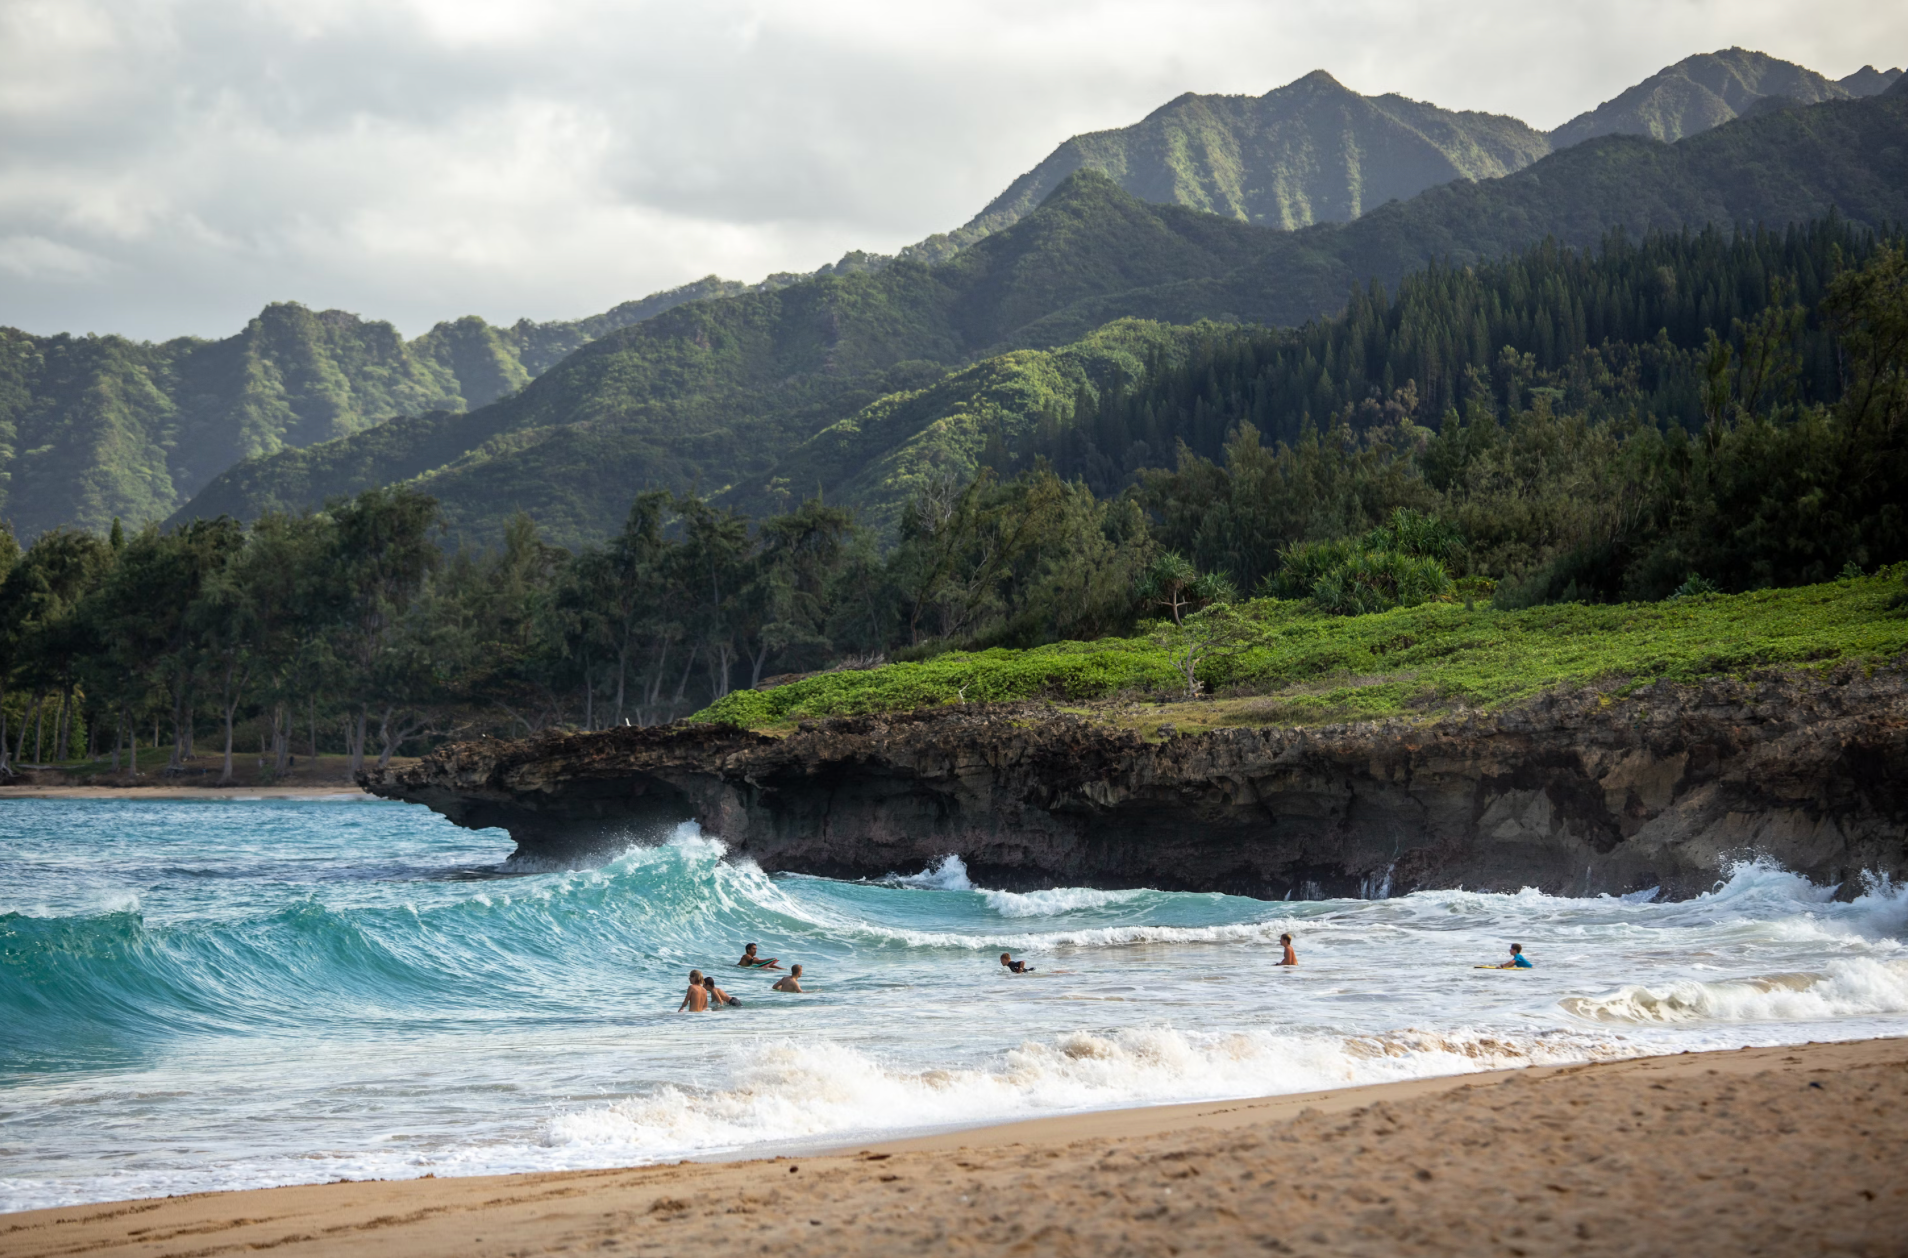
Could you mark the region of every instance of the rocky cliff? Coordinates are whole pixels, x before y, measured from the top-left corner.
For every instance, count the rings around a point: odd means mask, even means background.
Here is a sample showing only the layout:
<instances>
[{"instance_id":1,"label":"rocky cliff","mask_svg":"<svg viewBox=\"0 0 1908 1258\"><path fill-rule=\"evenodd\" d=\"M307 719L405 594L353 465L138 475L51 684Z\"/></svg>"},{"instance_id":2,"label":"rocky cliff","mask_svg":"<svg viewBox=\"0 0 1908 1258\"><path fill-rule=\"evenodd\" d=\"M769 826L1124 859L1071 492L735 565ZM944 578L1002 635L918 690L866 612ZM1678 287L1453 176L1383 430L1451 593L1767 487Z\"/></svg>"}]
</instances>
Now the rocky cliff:
<instances>
[{"instance_id":1,"label":"rocky cliff","mask_svg":"<svg viewBox=\"0 0 1908 1258\"><path fill-rule=\"evenodd\" d=\"M1679 685L1661 683L1627 694L1585 689L1496 713L1462 713L1425 723L1358 723L1319 728L1234 727L1149 740L1113 721L1034 705L965 706L805 723L786 739L714 726L676 726L449 745L412 767L365 775L369 791L430 806L462 826L502 826L531 855L655 836L691 817L765 868L856 878L917 869L957 852L978 884L1007 889L1076 885L1222 891L1270 898L1362 895L1451 886L1593 895L1657 887L1681 897L1709 888L1734 860L1762 855L1821 882L1854 886L1863 871L1908 877L1908 671L1846 668Z\"/></svg>"}]
</instances>

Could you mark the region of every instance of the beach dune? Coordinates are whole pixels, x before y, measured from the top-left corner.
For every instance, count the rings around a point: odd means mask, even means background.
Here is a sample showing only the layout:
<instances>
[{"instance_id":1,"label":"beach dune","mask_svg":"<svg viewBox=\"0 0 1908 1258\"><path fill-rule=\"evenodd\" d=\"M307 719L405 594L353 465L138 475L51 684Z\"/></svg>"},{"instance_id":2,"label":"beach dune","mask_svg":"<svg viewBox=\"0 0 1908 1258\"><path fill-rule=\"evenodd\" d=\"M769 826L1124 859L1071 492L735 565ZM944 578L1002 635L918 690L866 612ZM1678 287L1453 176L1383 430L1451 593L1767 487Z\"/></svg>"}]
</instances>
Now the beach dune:
<instances>
[{"instance_id":1,"label":"beach dune","mask_svg":"<svg viewBox=\"0 0 1908 1258\"><path fill-rule=\"evenodd\" d=\"M584 1172L291 1187L0 1215L0 1255L211 1255L268 1250L277 1255L775 1254L860 1255L975 1253L1080 1255L1265 1254L1433 1254L1898 1255L1908 1251L1908 1039L1672 1056L1424 1081L1263 1100L1118 1111L957 1132L823 1156Z\"/></svg>"}]
</instances>

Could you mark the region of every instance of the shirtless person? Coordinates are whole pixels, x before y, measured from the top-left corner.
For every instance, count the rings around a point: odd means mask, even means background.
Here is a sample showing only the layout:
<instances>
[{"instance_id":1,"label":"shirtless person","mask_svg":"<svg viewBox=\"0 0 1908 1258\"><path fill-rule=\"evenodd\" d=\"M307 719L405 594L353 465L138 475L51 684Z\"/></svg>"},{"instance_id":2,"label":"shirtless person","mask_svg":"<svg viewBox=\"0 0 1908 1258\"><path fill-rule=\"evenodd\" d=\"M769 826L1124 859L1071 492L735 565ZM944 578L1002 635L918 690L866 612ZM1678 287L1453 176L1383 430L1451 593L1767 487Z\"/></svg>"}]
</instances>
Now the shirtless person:
<instances>
[{"instance_id":1,"label":"shirtless person","mask_svg":"<svg viewBox=\"0 0 1908 1258\"><path fill-rule=\"evenodd\" d=\"M704 976L702 984L710 999L712 1009L730 1005L738 1005L739 1001L729 995L717 986L713 976Z\"/></svg>"},{"instance_id":2,"label":"shirtless person","mask_svg":"<svg viewBox=\"0 0 1908 1258\"><path fill-rule=\"evenodd\" d=\"M1030 973L1034 972L1033 967L1027 966L1025 962L1013 960L1010 953L1003 952L1000 957L1000 964L1008 969L1011 973L1016 974Z\"/></svg>"},{"instance_id":3,"label":"shirtless person","mask_svg":"<svg viewBox=\"0 0 1908 1258\"><path fill-rule=\"evenodd\" d=\"M791 966L790 972L773 984L771 990L779 992L786 992L801 993L802 989L799 980L802 973L802 965L796 964Z\"/></svg>"},{"instance_id":4,"label":"shirtless person","mask_svg":"<svg viewBox=\"0 0 1908 1258\"><path fill-rule=\"evenodd\" d=\"M689 985L683 1001L676 1012L682 1012L685 1008L695 1012L702 1012L710 1010L710 999L708 991L703 984L703 976L699 970L691 970L689 977Z\"/></svg>"},{"instance_id":5,"label":"shirtless person","mask_svg":"<svg viewBox=\"0 0 1908 1258\"><path fill-rule=\"evenodd\" d=\"M754 943L748 943L745 948L742 958L737 963L738 967L757 969L780 969L777 958L762 959L757 954L758 945Z\"/></svg>"},{"instance_id":6,"label":"shirtless person","mask_svg":"<svg viewBox=\"0 0 1908 1258\"><path fill-rule=\"evenodd\" d=\"M1283 949L1283 959L1276 965L1283 966L1294 966L1298 964L1293 945L1292 936L1288 934L1282 934L1279 939Z\"/></svg>"}]
</instances>

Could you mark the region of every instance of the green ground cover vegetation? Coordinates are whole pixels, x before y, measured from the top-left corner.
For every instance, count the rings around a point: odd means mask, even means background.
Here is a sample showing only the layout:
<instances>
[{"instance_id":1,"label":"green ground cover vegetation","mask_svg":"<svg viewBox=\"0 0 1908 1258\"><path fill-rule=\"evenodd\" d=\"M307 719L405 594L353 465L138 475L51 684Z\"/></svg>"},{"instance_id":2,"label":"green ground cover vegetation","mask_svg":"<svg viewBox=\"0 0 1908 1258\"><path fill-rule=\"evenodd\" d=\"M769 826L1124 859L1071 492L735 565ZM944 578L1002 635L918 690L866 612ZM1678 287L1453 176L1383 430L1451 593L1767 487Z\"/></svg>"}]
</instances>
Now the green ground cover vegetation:
<instances>
[{"instance_id":1,"label":"green ground cover vegetation","mask_svg":"<svg viewBox=\"0 0 1908 1258\"><path fill-rule=\"evenodd\" d=\"M1600 605L1566 604L1512 611L1445 601L1351 617L1332 615L1308 600L1255 600L1239 607L1247 626L1245 648L1200 671L1203 693L1268 698L1248 709L1254 722L1286 724L1444 714L1457 707L1496 709L1556 688L1615 682L1683 681L1781 666L1886 663L1908 653L1908 611L1903 610L1905 564L1877 574L1799 588L1687 597L1654 604ZM869 714L964 702L1181 698L1182 682L1169 657L1175 631L1029 649L950 652L925 661L816 675L767 690L735 691L692 718L767 729L814 717Z\"/></svg>"}]
</instances>

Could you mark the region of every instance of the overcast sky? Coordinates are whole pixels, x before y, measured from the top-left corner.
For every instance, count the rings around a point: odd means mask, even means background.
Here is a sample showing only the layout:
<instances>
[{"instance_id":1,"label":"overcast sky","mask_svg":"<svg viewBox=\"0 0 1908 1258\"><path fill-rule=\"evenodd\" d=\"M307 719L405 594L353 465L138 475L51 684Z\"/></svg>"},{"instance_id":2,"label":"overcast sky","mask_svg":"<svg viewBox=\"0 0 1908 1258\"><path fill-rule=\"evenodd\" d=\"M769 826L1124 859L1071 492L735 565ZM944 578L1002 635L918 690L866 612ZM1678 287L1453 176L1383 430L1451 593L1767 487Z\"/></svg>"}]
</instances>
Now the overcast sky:
<instances>
[{"instance_id":1,"label":"overcast sky","mask_svg":"<svg viewBox=\"0 0 1908 1258\"><path fill-rule=\"evenodd\" d=\"M1864 64L1908 61L1908 5L1896 0L1444 0L1440 3L1151 0L672 0L0 0L0 322L39 332L229 335L269 300L293 300L392 320L409 335L466 312L498 321L576 317L711 273L751 280L775 270L810 270L852 248L886 251L959 224L1071 133L1129 124L1184 90L1258 94L1320 67L1362 93L1396 91L1443 106L1510 113L1548 129L1685 55L1738 44L1840 77Z\"/></svg>"}]
</instances>

